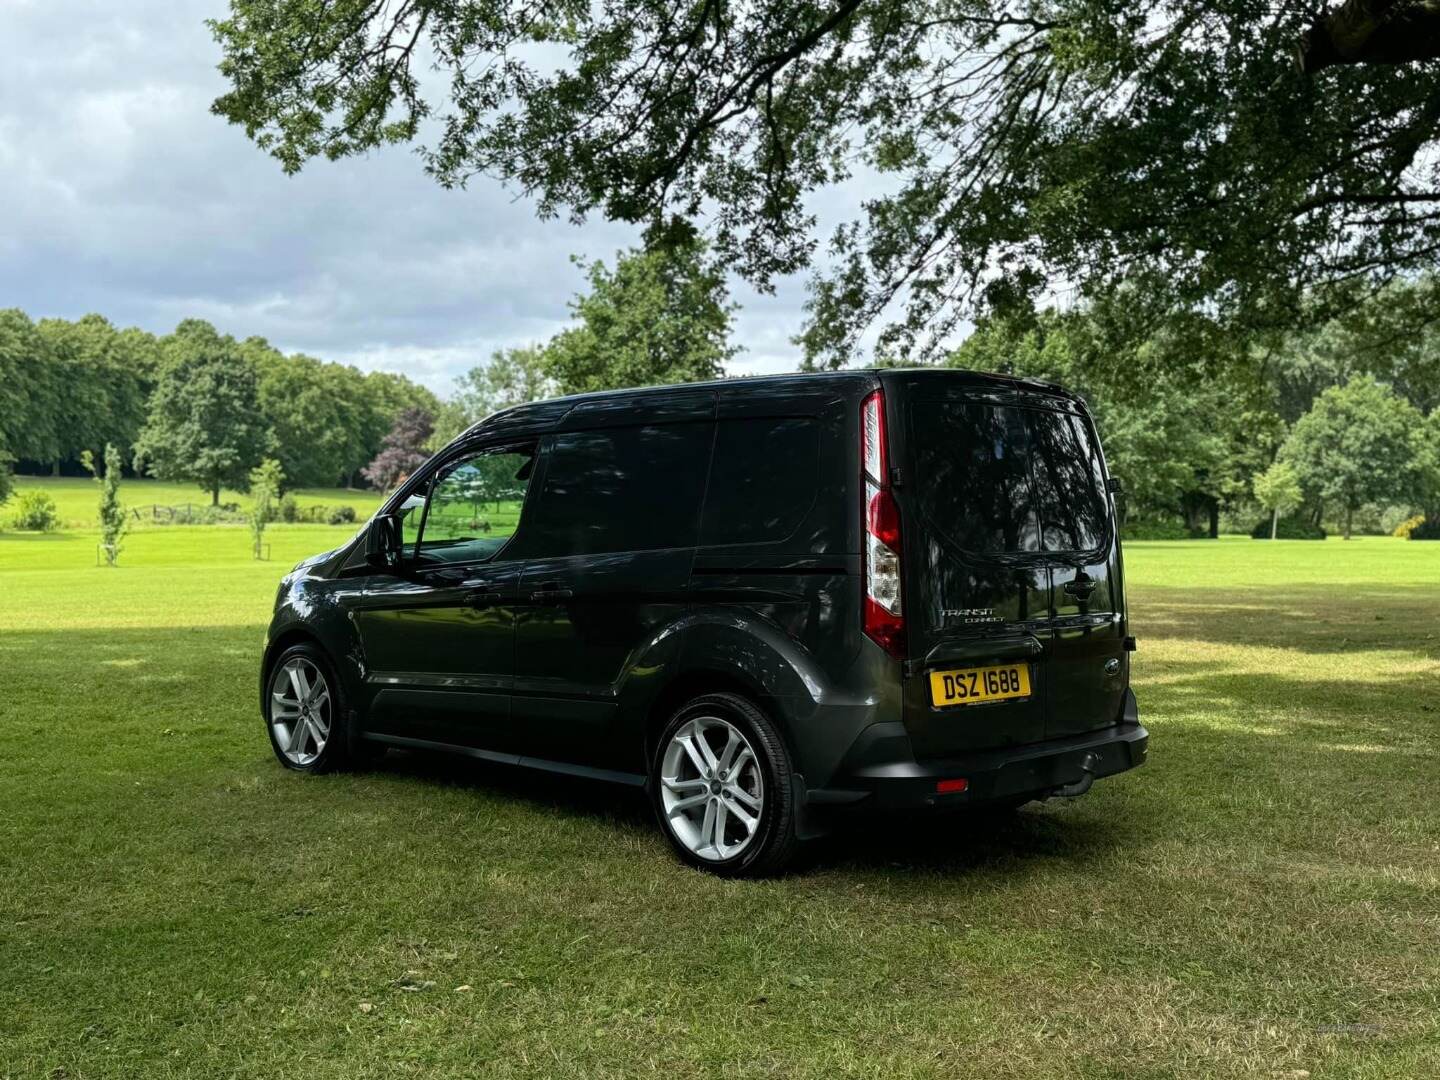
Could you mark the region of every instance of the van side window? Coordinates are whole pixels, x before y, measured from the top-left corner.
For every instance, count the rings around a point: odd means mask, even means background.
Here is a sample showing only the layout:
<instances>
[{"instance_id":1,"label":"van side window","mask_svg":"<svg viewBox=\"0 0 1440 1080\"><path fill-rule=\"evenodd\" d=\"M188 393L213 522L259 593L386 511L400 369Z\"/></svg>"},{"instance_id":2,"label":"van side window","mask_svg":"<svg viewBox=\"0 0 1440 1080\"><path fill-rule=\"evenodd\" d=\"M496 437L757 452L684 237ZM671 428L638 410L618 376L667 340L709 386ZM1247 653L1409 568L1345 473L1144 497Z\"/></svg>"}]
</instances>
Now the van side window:
<instances>
[{"instance_id":1,"label":"van side window","mask_svg":"<svg viewBox=\"0 0 1440 1080\"><path fill-rule=\"evenodd\" d=\"M534 447L509 448L468 455L444 465L431 482L429 498L419 530L415 559L423 564L483 561L496 555L516 530L533 463ZM412 513L406 518L419 517Z\"/></svg>"},{"instance_id":2,"label":"van side window","mask_svg":"<svg viewBox=\"0 0 1440 1080\"><path fill-rule=\"evenodd\" d=\"M805 518L815 500L818 480L818 429L815 420L806 418L759 417L719 421L701 531L702 546L781 541L789 537Z\"/></svg>"},{"instance_id":3,"label":"van side window","mask_svg":"<svg viewBox=\"0 0 1440 1080\"><path fill-rule=\"evenodd\" d=\"M542 557L607 553L692 546L696 543L700 502L713 439L714 424L705 422L568 432L553 436L543 484L526 527L524 545L527 555Z\"/></svg>"}]
</instances>

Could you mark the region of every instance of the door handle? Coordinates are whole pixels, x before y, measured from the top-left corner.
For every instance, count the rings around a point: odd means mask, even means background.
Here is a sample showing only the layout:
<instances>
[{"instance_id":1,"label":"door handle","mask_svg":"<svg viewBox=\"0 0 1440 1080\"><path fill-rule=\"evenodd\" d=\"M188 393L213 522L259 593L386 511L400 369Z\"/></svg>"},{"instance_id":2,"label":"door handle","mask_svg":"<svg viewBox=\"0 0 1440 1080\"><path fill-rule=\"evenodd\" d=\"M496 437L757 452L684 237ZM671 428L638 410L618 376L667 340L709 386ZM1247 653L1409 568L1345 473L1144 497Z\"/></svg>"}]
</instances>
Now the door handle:
<instances>
[{"instance_id":1,"label":"door handle","mask_svg":"<svg viewBox=\"0 0 1440 1080\"><path fill-rule=\"evenodd\" d=\"M467 593L464 601L466 605L475 608L483 608L495 605L503 601L504 595L500 589L475 589Z\"/></svg>"},{"instance_id":2,"label":"door handle","mask_svg":"<svg viewBox=\"0 0 1440 1080\"><path fill-rule=\"evenodd\" d=\"M1066 582L1063 588L1066 593L1082 600L1088 598L1095 590L1098 583L1096 579L1084 576L1082 571L1082 575L1070 581Z\"/></svg>"},{"instance_id":3,"label":"door handle","mask_svg":"<svg viewBox=\"0 0 1440 1080\"><path fill-rule=\"evenodd\" d=\"M572 598L574 594L572 589L561 587L560 582L545 582L529 594L529 598L532 602L543 603L552 603Z\"/></svg>"}]
</instances>

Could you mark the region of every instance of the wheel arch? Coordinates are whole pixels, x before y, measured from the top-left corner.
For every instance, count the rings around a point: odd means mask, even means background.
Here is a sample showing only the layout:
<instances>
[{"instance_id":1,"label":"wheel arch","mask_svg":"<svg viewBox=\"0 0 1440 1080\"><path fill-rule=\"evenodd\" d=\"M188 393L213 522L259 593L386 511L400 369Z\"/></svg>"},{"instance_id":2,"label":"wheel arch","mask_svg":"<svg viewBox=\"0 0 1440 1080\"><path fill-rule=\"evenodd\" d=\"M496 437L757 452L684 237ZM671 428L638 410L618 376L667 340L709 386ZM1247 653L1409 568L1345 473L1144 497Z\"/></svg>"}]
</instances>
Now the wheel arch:
<instances>
[{"instance_id":1,"label":"wheel arch","mask_svg":"<svg viewBox=\"0 0 1440 1080\"><path fill-rule=\"evenodd\" d=\"M276 636L268 643L262 660L261 671L262 694L264 686L268 681L276 659L286 650L297 644L306 643L314 645L324 651L334 668L335 660L318 636L309 628L299 625L295 625L288 628Z\"/></svg>"},{"instance_id":2,"label":"wheel arch","mask_svg":"<svg viewBox=\"0 0 1440 1080\"><path fill-rule=\"evenodd\" d=\"M738 671L697 667L681 671L659 692L647 711L642 733L644 769L648 778L661 733L673 714L687 702L703 695L715 693L732 693L744 697L768 716L781 733L793 758L796 750L793 734L782 709L772 695L767 694L759 682Z\"/></svg>"}]
</instances>

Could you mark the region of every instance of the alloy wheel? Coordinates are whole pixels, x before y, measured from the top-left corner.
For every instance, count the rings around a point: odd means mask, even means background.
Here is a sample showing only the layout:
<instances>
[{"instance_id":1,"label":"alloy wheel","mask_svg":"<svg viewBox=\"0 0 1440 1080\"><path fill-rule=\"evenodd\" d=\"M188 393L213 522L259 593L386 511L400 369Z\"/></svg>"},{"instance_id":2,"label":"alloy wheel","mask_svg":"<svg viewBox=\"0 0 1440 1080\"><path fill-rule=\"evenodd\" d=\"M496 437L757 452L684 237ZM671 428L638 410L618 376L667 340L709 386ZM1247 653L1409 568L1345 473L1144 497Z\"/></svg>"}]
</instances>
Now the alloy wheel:
<instances>
[{"instance_id":1,"label":"alloy wheel","mask_svg":"<svg viewBox=\"0 0 1440 1080\"><path fill-rule=\"evenodd\" d=\"M278 667L272 676L270 688L270 722L276 745L288 761L297 766L313 765L323 751L331 731L331 695L324 676L316 664L302 656L294 656Z\"/></svg>"},{"instance_id":2,"label":"alloy wheel","mask_svg":"<svg viewBox=\"0 0 1440 1080\"><path fill-rule=\"evenodd\" d=\"M720 861L736 857L748 847L758 832L764 805L764 782L760 763L749 740L738 727L717 716L699 716L679 726L667 744L661 765L661 807L671 831L692 854L708 861Z\"/></svg>"}]
</instances>

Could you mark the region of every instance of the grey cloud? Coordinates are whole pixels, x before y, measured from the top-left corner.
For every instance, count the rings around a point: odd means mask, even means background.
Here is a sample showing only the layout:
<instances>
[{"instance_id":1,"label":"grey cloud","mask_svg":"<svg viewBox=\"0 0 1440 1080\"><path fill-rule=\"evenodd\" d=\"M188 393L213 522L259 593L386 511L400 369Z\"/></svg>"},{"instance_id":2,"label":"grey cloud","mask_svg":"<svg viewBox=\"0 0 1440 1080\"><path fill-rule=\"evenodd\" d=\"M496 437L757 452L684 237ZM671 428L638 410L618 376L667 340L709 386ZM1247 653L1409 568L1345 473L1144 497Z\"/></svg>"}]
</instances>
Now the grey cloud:
<instances>
[{"instance_id":1,"label":"grey cloud","mask_svg":"<svg viewBox=\"0 0 1440 1080\"><path fill-rule=\"evenodd\" d=\"M492 182L477 182L465 191L444 191L424 176L416 156L400 148L341 163L314 162L298 177L286 178L275 163L207 109L224 84L213 68L219 54L202 21L225 12L215 0L60 3L50 0L10 0L0 8L0 37L9 59L0 72L0 205L7 207L0 233L0 306L18 306L36 316L74 317L96 310L118 323L163 332L188 315L210 319L228 333L264 335L279 347L411 374L444 392L453 376L499 347L542 340L565 323L567 302L583 282L568 256L607 257L634 240L633 229L595 219L581 227L537 220L530 204ZM739 372L793 369L799 358L789 339L799 325L803 287L790 281L769 297L739 287Z\"/></svg>"}]
</instances>

